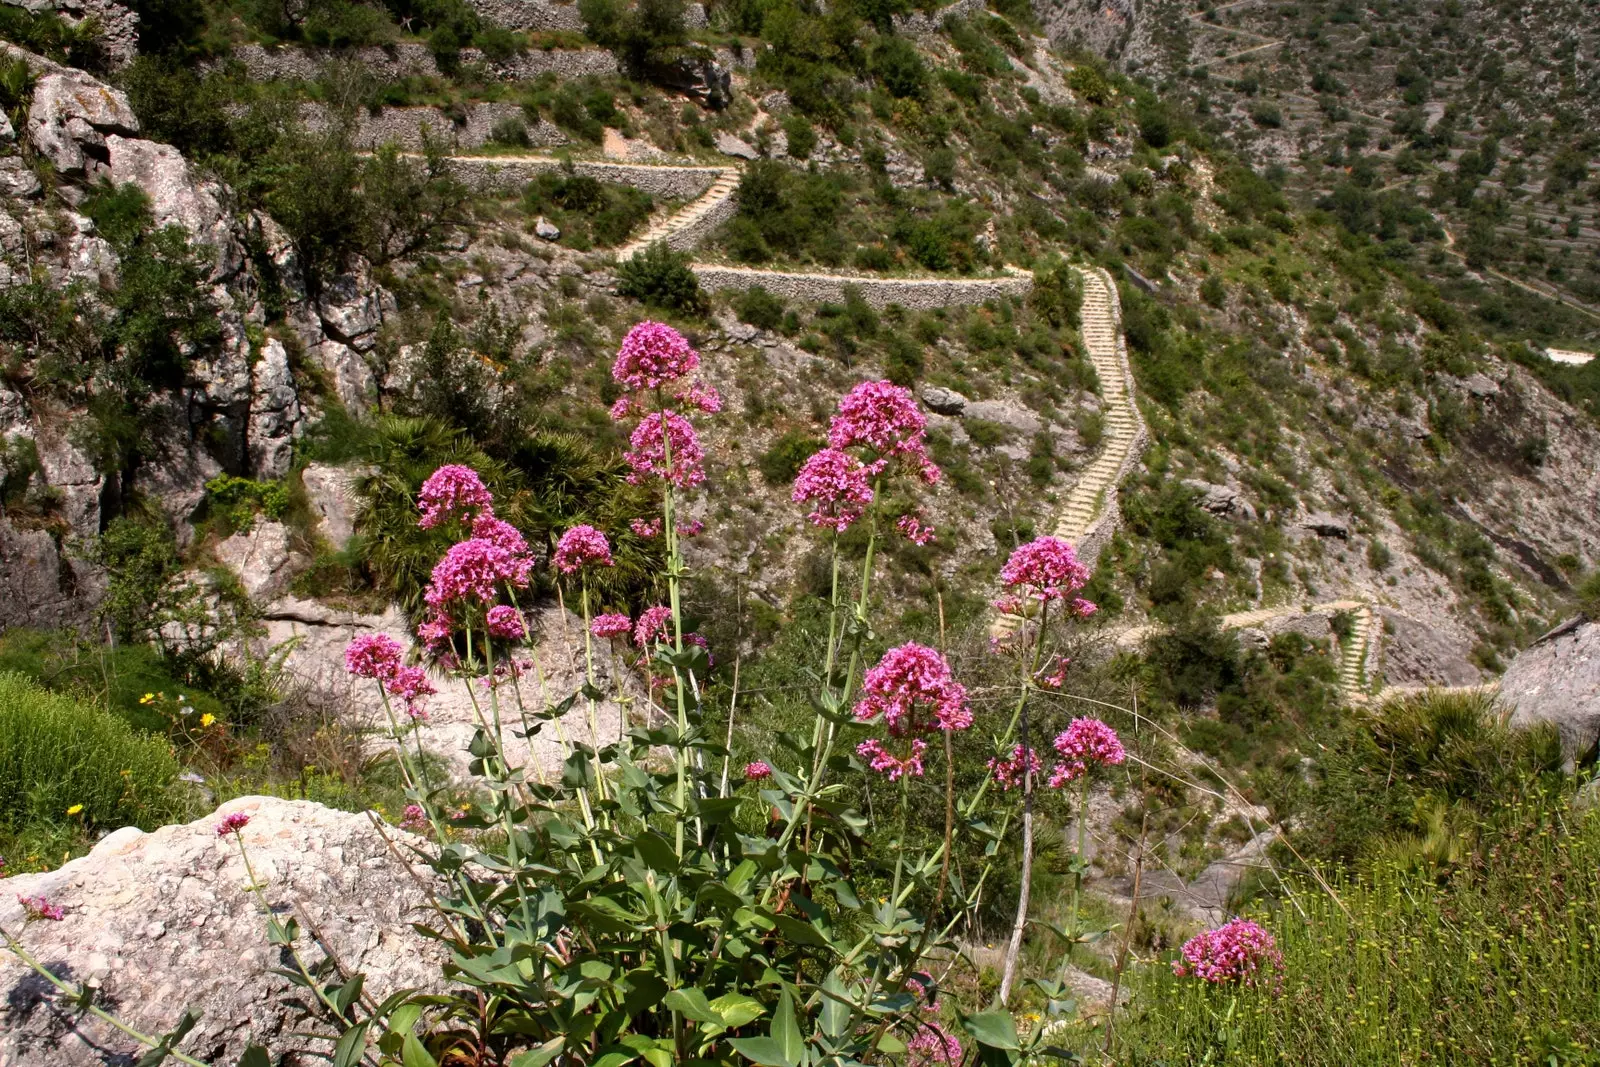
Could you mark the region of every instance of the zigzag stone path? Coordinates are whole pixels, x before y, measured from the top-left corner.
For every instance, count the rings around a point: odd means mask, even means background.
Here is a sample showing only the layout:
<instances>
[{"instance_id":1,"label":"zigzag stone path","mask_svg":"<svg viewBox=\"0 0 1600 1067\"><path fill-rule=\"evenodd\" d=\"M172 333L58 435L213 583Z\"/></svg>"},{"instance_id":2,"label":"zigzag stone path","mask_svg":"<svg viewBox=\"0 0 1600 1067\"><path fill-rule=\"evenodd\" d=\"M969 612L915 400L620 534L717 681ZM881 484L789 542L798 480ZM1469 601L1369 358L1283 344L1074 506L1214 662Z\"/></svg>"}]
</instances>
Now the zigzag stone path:
<instances>
[{"instance_id":1,"label":"zigzag stone path","mask_svg":"<svg viewBox=\"0 0 1600 1067\"><path fill-rule=\"evenodd\" d=\"M1141 459L1149 435L1133 397L1134 381L1121 328L1119 299L1115 283L1103 268L1079 269L1084 289L1080 315L1082 341L1102 387L1103 447L1070 490L1052 532L1073 544L1081 559L1095 559L1121 523L1117 486ZM642 235L616 251L618 262L626 261L658 241L680 252L695 247L736 211L740 168L561 160L552 156L457 156L451 160L458 173L478 187L504 189L522 184L538 173L566 166L598 180L627 184L661 196L699 195L677 211L655 218ZM709 289L764 287L778 296L811 302L840 299L846 286L856 286L868 302L880 308L894 302L915 310L979 302L1007 296L1025 296L1033 286L1032 272L1008 266L1004 277L977 279L938 277L903 278L828 272L798 272L694 262L690 267ZM1314 606L1312 612L1349 612L1355 625L1341 652L1339 686L1349 702L1369 700L1380 634L1372 605L1362 600L1338 600ZM1221 617L1225 629L1243 629L1300 613L1297 607L1267 607ZM1120 647L1133 647L1161 629L1153 624L1124 629L1113 636ZM999 615L991 632L1002 637L1015 633L1023 620L1017 615ZM1389 686L1377 695L1379 700L1420 690ZM1494 683L1460 691L1494 691Z\"/></svg>"}]
</instances>

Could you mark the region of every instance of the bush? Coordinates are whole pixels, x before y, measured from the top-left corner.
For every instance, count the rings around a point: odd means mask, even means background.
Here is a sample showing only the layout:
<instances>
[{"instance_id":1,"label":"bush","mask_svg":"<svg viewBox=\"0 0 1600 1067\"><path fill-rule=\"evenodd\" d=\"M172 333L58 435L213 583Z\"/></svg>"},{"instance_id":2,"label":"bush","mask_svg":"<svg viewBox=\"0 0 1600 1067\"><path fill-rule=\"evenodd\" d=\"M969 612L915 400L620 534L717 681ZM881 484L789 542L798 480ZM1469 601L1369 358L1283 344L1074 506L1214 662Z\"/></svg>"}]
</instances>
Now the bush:
<instances>
[{"instance_id":1,"label":"bush","mask_svg":"<svg viewBox=\"0 0 1600 1067\"><path fill-rule=\"evenodd\" d=\"M788 152L793 158L804 160L809 158L817 143L817 134L811 122L802 115L796 112L785 117L782 124L786 139Z\"/></svg>"},{"instance_id":2,"label":"bush","mask_svg":"<svg viewBox=\"0 0 1600 1067\"><path fill-rule=\"evenodd\" d=\"M762 329L770 330L777 329L782 322L784 311L784 302L761 286L757 285L741 291L734 299L733 308L741 321Z\"/></svg>"},{"instance_id":3,"label":"bush","mask_svg":"<svg viewBox=\"0 0 1600 1067\"><path fill-rule=\"evenodd\" d=\"M143 735L104 710L63 694L49 693L17 673L0 673L0 818L14 828L36 821L64 822L69 807L82 805L81 817L86 825L112 828L131 824L154 830L177 810L168 792L180 769L165 741Z\"/></svg>"},{"instance_id":4,"label":"bush","mask_svg":"<svg viewBox=\"0 0 1600 1067\"><path fill-rule=\"evenodd\" d=\"M689 256L672 251L664 242L657 242L619 265L617 270L619 295L639 300L649 306L694 313L704 311L705 299L695 275L688 265Z\"/></svg>"},{"instance_id":5,"label":"bush","mask_svg":"<svg viewBox=\"0 0 1600 1067\"><path fill-rule=\"evenodd\" d=\"M887 36L879 39L870 52L869 71L892 96L899 98L915 98L925 95L928 80L927 69L915 46L902 37Z\"/></svg>"},{"instance_id":6,"label":"bush","mask_svg":"<svg viewBox=\"0 0 1600 1067\"><path fill-rule=\"evenodd\" d=\"M826 442L806 431L797 429L788 431L778 438L758 459L757 466L767 484L775 487L787 485L793 481L807 458L826 446Z\"/></svg>"},{"instance_id":7,"label":"bush","mask_svg":"<svg viewBox=\"0 0 1600 1067\"><path fill-rule=\"evenodd\" d=\"M1111 84L1099 69L1086 63L1080 63L1069 74L1067 79L1069 87L1085 102L1094 106L1104 106L1114 101L1116 94Z\"/></svg>"}]
</instances>

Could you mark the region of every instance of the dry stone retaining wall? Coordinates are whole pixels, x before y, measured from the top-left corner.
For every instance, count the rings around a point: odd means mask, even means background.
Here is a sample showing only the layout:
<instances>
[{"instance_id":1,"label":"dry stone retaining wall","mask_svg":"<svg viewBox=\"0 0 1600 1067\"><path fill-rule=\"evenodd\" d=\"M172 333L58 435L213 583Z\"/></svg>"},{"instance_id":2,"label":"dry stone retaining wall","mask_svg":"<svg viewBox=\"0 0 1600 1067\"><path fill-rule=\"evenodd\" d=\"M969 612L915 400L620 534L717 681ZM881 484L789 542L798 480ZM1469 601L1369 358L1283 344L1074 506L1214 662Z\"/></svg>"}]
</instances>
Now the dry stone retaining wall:
<instances>
[{"instance_id":1,"label":"dry stone retaining wall","mask_svg":"<svg viewBox=\"0 0 1600 1067\"><path fill-rule=\"evenodd\" d=\"M382 79L397 80L409 77L435 77L441 74L434 54L425 44L408 43L385 47L374 46L348 50L335 50L288 46L273 48L252 44L234 47L229 59L212 65L219 68L227 62L238 62L254 80L309 80L317 78L328 62L341 59L356 61ZM614 53L600 49L568 49L534 50L499 61L491 60L476 48L466 48L459 53L463 65L481 65L503 81L531 81L548 72L564 79L617 74L620 68Z\"/></svg>"},{"instance_id":2,"label":"dry stone retaining wall","mask_svg":"<svg viewBox=\"0 0 1600 1067\"><path fill-rule=\"evenodd\" d=\"M387 108L376 115L362 114L352 139L356 147L370 150L393 144L406 151L417 152L424 148L424 130L432 138L458 150L479 148L489 143L494 125L504 119L526 119L518 104L500 102L476 104L467 109L465 120L458 122L438 107ZM542 119L538 123L526 125L530 144L540 147L560 147L568 143L567 136L557 127ZM320 104L302 105L301 116L307 127L313 130L324 128L328 121L326 110Z\"/></svg>"},{"instance_id":3,"label":"dry stone retaining wall","mask_svg":"<svg viewBox=\"0 0 1600 1067\"><path fill-rule=\"evenodd\" d=\"M717 167L647 165L574 160L570 162L574 173L605 182L629 185L661 199L694 199L715 183L724 170ZM473 157L468 156L451 159L451 166L459 178L481 191L507 191L520 189L539 174L564 168L568 162L553 156L537 156Z\"/></svg>"},{"instance_id":4,"label":"dry stone retaining wall","mask_svg":"<svg viewBox=\"0 0 1600 1067\"><path fill-rule=\"evenodd\" d=\"M691 267L703 287L714 290L743 289L759 286L784 299L811 303L843 300L847 285L856 287L866 302L877 309L896 303L910 310L930 310L948 306L978 304L991 300L1025 296L1032 290L1032 274L1022 272L1003 278L984 279L890 278L835 274L768 271L701 263Z\"/></svg>"}]
</instances>

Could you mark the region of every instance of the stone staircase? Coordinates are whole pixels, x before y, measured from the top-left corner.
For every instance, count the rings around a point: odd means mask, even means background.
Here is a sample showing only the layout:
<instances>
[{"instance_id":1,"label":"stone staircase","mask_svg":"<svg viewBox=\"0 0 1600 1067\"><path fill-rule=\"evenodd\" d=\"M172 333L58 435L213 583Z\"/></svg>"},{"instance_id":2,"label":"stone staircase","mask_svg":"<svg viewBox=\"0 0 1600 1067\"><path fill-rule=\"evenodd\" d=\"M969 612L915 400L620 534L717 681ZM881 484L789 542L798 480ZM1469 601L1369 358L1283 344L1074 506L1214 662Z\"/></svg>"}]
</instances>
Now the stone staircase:
<instances>
[{"instance_id":1,"label":"stone staircase","mask_svg":"<svg viewBox=\"0 0 1600 1067\"><path fill-rule=\"evenodd\" d=\"M617 262L626 261L658 241L663 241L674 250L683 251L693 247L731 216L737 205L736 195L741 173L737 166L724 169L710 187L696 199L675 212L654 219L644 233L617 250Z\"/></svg>"},{"instance_id":2,"label":"stone staircase","mask_svg":"<svg viewBox=\"0 0 1600 1067\"><path fill-rule=\"evenodd\" d=\"M1091 560L1117 522L1116 486L1143 451L1144 427L1133 402L1133 382L1120 329L1120 311L1112 278L1101 268L1079 271L1084 293L1080 311L1080 332L1088 358L1097 371L1102 399L1103 434L1100 453L1083 470L1076 485L1069 492L1051 533L1073 544L1082 559ZM1023 621L1018 615L999 615L991 629L992 635L1003 638L1015 633Z\"/></svg>"},{"instance_id":3,"label":"stone staircase","mask_svg":"<svg viewBox=\"0 0 1600 1067\"><path fill-rule=\"evenodd\" d=\"M1369 695L1368 658L1373 649L1374 630L1376 625L1376 617L1370 605L1360 602L1349 602L1356 606L1344 610L1351 610L1355 619L1353 631L1343 646L1339 675L1339 685L1347 700L1353 703L1365 701Z\"/></svg>"}]
</instances>

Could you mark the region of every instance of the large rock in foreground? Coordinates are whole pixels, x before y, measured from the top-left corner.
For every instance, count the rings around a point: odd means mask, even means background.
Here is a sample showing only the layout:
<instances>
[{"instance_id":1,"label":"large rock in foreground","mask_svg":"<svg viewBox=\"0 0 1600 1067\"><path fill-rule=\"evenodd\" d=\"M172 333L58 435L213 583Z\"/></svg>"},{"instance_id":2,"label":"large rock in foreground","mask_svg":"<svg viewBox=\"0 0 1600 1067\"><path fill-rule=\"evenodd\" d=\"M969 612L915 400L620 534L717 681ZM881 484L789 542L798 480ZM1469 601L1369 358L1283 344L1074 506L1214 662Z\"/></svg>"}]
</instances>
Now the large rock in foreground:
<instances>
[{"instance_id":1,"label":"large rock in foreground","mask_svg":"<svg viewBox=\"0 0 1600 1067\"><path fill-rule=\"evenodd\" d=\"M340 812L309 802L246 796L223 805L215 814L186 825L166 826L148 835L130 827L107 836L91 853L54 872L0 880L0 926L16 934L23 926L18 897L42 895L67 909L63 922L34 922L21 937L27 948L58 975L101 988L100 1003L143 1032L159 1034L173 1026L187 1007L203 1014L181 1049L200 1060L231 1066L252 1040L278 1053L294 1049L330 1050L327 1043L288 1037L298 1021L286 1002L289 983L269 970L283 965L266 941L266 923L247 887L249 881L237 843L214 832L220 817L236 811L251 815L242 837L265 896L283 920L298 914L303 931L312 923L346 968L366 974L366 990L378 1001L397 989L439 986L442 951L408 926L430 916L421 885L432 879L430 869L412 863L413 878L364 814ZM134 1063L142 1052L131 1039L89 1016L77 1024L46 981L0 950L0 1063L8 1067L84 1067ZM297 947L312 967L324 957L307 931ZM401 854L419 839L392 829Z\"/></svg>"},{"instance_id":2,"label":"large rock in foreground","mask_svg":"<svg viewBox=\"0 0 1600 1067\"><path fill-rule=\"evenodd\" d=\"M1536 641L1513 660L1500 682L1500 699L1511 711L1509 721L1512 726L1526 727L1543 721L1556 725L1564 754L1571 760L1587 755L1600 739L1600 625L1578 617L1563 624Z\"/></svg>"}]
</instances>

